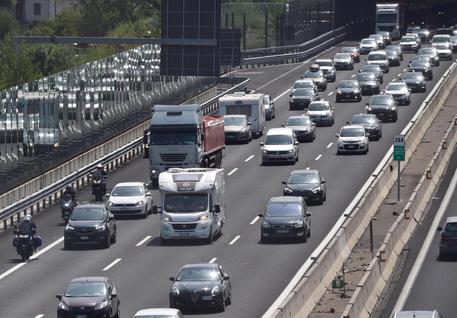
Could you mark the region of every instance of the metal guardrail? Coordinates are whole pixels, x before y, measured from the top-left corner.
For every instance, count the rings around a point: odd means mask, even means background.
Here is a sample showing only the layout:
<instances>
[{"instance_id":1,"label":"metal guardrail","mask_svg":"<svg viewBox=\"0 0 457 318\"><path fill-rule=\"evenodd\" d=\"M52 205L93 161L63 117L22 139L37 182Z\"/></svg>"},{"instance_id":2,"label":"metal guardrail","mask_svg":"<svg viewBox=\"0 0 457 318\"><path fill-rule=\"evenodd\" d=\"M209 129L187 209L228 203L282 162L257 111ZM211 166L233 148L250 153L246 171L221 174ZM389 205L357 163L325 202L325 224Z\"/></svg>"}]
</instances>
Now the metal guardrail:
<instances>
[{"instance_id":1,"label":"metal guardrail","mask_svg":"<svg viewBox=\"0 0 457 318\"><path fill-rule=\"evenodd\" d=\"M46 204L50 205L57 201L58 193L62 191L67 184L74 183L79 187L80 181L84 184L89 173L95 169L96 165L101 164L105 166L111 165L111 169L114 169L113 162L119 164L118 160L125 161L132 158L132 155L138 155L143 149L143 137L140 137L111 153L83 167L37 192L30 195L0 210L0 222L3 221L3 226L5 230L8 226L8 219L13 225L16 217L16 221L20 220L21 213L25 213L29 212L32 214L40 210L41 207L46 207ZM217 103L220 97L224 95L245 89L250 80L246 79L228 89L222 93L201 104L202 112L207 115L217 110ZM235 79L226 78L227 83ZM98 147L105 147L103 144Z\"/></svg>"},{"instance_id":2,"label":"metal guardrail","mask_svg":"<svg viewBox=\"0 0 457 318\"><path fill-rule=\"evenodd\" d=\"M343 40L347 34L347 27L341 27L331 31L311 40L301 44L277 47L255 49L246 51L242 51L242 55L248 56L242 58L241 65L247 65L267 63L273 63L286 62L290 60L297 60L304 59L314 54Z\"/></svg>"}]
</instances>

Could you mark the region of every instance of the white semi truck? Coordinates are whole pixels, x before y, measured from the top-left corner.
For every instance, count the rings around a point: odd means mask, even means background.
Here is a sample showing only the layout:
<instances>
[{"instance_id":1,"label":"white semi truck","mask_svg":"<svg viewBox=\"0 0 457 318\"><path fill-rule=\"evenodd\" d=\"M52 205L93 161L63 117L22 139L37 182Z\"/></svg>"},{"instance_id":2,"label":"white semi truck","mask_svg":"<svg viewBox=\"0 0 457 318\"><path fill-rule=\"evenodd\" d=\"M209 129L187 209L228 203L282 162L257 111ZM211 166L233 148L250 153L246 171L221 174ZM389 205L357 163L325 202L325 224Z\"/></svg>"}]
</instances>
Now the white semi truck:
<instances>
[{"instance_id":1,"label":"white semi truck","mask_svg":"<svg viewBox=\"0 0 457 318\"><path fill-rule=\"evenodd\" d=\"M175 239L179 240L186 239L203 239L209 244L217 237L221 235L225 220L225 203L224 199L225 191L225 182L223 169L211 168L172 168L159 174L159 186L161 207L153 206L153 214L160 213L160 236L162 244L167 244L170 240Z\"/></svg>"},{"instance_id":2,"label":"white semi truck","mask_svg":"<svg viewBox=\"0 0 457 318\"><path fill-rule=\"evenodd\" d=\"M404 16L402 6L400 3L377 3L376 6L376 19L375 32L385 31L389 32L392 40L400 39L403 27L404 21Z\"/></svg>"}]
</instances>

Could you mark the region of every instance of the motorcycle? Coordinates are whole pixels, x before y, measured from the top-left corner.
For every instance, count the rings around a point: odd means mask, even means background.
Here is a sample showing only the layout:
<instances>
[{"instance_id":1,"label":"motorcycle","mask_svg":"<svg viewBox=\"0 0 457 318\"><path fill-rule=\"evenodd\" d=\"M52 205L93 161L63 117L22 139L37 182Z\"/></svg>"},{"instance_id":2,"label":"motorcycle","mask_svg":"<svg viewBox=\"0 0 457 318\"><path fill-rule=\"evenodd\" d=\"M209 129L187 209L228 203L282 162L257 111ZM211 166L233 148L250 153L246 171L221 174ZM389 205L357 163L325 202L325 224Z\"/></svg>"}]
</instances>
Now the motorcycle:
<instances>
[{"instance_id":1,"label":"motorcycle","mask_svg":"<svg viewBox=\"0 0 457 318\"><path fill-rule=\"evenodd\" d=\"M104 177L99 173L94 173L91 175L92 179L92 192L95 196L95 201L100 202L101 202L103 197L106 193L106 185L104 181Z\"/></svg>"},{"instance_id":2,"label":"motorcycle","mask_svg":"<svg viewBox=\"0 0 457 318\"><path fill-rule=\"evenodd\" d=\"M20 255L23 262L27 261L33 254L33 253L35 249L32 235L28 234L19 234L16 232L15 242L13 243L15 246L18 254Z\"/></svg>"},{"instance_id":3,"label":"motorcycle","mask_svg":"<svg viewBox=\"0 0 457 318\"><path fill-rule=\"evenodd\" d=\"M76 207L77 203L75 200L74 202L71 194L64 194L61 199L60 201L61 211L62 218L65 224L67 224L71 214L72 213L74 208Z\"/></svg>"}]
</instances>

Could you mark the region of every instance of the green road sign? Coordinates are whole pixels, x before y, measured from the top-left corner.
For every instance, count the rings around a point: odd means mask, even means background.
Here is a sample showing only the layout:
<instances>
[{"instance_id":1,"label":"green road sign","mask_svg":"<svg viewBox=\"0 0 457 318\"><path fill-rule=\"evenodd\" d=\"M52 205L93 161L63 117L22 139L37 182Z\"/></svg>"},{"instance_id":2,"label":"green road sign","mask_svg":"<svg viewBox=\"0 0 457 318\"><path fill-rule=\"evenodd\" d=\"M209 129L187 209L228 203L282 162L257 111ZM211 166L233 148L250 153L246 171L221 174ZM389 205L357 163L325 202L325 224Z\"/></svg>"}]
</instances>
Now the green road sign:
<instances>
[{"instance_id":1,"label":"green road sign","mask_svg":"<svg viewBox=\"0 0 457 318\"><path fill-rule=\"evenodd\" d=\"M405 139L403 135L398 135L394 137L394 152L393 150L394 161L405 161Z\"/></svg>"}]
</instances>

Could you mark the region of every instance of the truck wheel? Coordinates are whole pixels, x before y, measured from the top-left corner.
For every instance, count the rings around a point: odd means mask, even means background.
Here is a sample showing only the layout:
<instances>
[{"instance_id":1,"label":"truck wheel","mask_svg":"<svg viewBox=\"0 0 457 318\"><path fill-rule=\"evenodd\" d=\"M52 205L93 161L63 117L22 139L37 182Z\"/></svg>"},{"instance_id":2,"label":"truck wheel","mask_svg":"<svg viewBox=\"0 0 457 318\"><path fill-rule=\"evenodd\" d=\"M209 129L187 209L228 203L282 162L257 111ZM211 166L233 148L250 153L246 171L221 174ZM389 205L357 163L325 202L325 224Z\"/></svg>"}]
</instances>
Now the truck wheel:
<instances>
[{"instance_id":1,"label":"truck wheel","mask_svg":"<svg viewBox=\"0 0 457 318\"><path fill-rule=\"evenodd\" d=\"M210 231L208 238L205 240L207 244L212 244L212 243L214 239L213 230L212 232L212 228L211 226Z\"/></svg>"}]
</instances>

